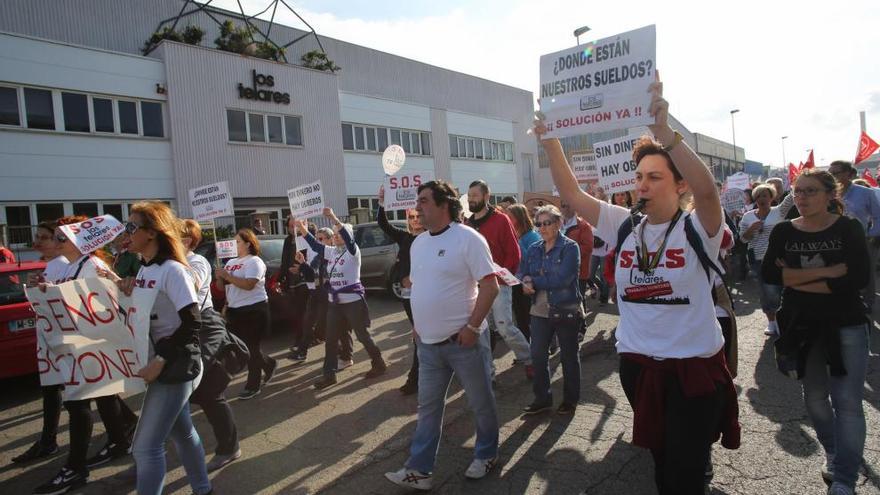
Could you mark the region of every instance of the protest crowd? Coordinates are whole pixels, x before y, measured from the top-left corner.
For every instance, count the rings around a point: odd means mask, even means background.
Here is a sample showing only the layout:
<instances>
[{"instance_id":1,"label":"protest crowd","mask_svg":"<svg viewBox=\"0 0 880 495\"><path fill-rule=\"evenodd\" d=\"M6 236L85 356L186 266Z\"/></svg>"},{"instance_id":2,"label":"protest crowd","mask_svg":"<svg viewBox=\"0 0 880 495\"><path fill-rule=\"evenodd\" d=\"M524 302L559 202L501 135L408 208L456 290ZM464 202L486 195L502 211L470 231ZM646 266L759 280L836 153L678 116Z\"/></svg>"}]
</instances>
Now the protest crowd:
<instances>
[{"instance_id":1,"label":"protest crowd","mask_svg":"<svg viewBox=\"0 0 880 495\"><path fill-rule=\"evenodd\" d=\"M632 409L632 443L650 451L659 494L704 494L712 482L712 444L735 450L749 438L740 426L737 393L737 329L729 281L754 277L781 374L801 380L804 404L828 462L815 468L833 495L854 494L866 438L863 396L880 232L880 193L857 182L853 163L835 160L827 171L805 167L786 192L778 180L751 184L733 209L706 165L670 124L659 80L650 85L650 134L636 140L631 153L635 167L632 189L610 193L581 190L561 145L540 115L533 129L547 156L560 203L531 208L511 197L490 205L491 184L476 179L465 192L440 179L418 185L417 207L406 210L406 228L387 221L385 189L379 189L378 225L399 247L394 283L413 333L410 371L399 393L418 396L417 422L404 466L384 476L393 484L416 490L431 490L435 464L443 459L440 448L447 394L454 376L463 389L477 429L473 456L464 477L484 479L499 463L499 425L493 350L503 340L533 387L523 415L576 414L583 384L579 347L586 331L587 300L616 305L620 315L615 333L620 383ZM203 242L202 227L195 220L180 218L163 201L138 202L104 245L77 239L84 224L98 220L71 216L39 224L33 243L47 265L42 276L26 281L33 298L61 287L108 287L123 308L139 293L153 293L145 326L145 353L130 378L146 388L137 414L122 399L129 386L80 394L63 373L41 375L43 426L39 439L12 460L20 465L58 454L59 418L67 410L70 441L65 464L32 493L60 494L87 484L91 468L131 456L131 468L123 474L141 495L160 495L166 476L165 442L172 440L194 494L222 493L208 476L248 454L240 449L234 409L249 408L285 360L304 363L315 345L324 345L322 372L312 386L321 390L337 385L337 376L353 364L354 335L370 356L367 382L388 373L388 361L374 340L367 293L361 279L361 251L352 228L327 205L311 218L288 217L278 288L269 289L260 243L261 224L234 232L235 255L216 267L194 250ZM272 356L262 348L270 326L269 290L278 290L295 317L290 355ZM41 339L43 355L63 362L67 342L50 335ZM91 449L93 398L107 434L105 444ZM550 357L558 353L562 372L562 398L552 397ZM226 399L226 388L238 373L247 377L233 408ZM202 408L212 431L195 431L190 403ZM207 457L201 437L216 436L217 450ZM226 294L223 307L213 305L212 282ZM4 248L0 253L9 262L15 256Z\"/></svg>"}]
</instances>

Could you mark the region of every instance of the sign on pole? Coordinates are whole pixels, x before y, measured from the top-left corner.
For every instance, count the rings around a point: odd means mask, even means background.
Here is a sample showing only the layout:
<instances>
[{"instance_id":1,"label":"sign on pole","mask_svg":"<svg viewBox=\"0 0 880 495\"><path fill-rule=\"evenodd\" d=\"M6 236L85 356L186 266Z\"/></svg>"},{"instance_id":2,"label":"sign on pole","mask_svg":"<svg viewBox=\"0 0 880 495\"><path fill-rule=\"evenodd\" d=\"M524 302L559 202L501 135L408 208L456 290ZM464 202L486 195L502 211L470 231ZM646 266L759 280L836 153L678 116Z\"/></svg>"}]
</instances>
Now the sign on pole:
<instances>
[{"instance_id":1,"label":"sign on pole","mask_svg":"<svg viewBox=\"0 0 880 495\"><path fill-rule=\"evenodd\" d=\"M216 249L216 259L224 259L235 258L239 255L237 254L236 241L233 239L229 240L221 240L215 241Z\"/></svg>"},{"instance_id":2,"label":"sign on pole","mask_svg":"<svg viewBox=\"0 0 880 495\"><path fill-rule=\"evenodd\" d=\"M197 221L204 221L223 216L229 216L234 215L231 196L228 191L228 183L225 181L194 188L189 190L189 197L193 218Z\"/></svg>"},{"instance_id":3,"label":"sign on pole","mask_svg":"<svg viewBox=\"0 0 880 495\"><path fill-rule=\"evenodd\" d=\"M433 173L429 172L419 172L395 176L386 176L384 184L384 207L387 211L402 210L416 207L418 198L418 187L422 184L433 180Z\"/></svg>"},{"instance_id":4,"label":"sign on pole","mask_svg":"<svg viewBox=\"0 0 880 495\"><path fill-rule=\"evenodd\" d=\"M382 160L383 168L386 175L395 175L403 166L405 162L405 154L404 149L399 145L393 144L384 149Z\"/></svg>"},{"instance_id":5,"label":"sign on pole","mask_svg":"<svg viewBox=\"0 0 880 495\"><path fill-rule=\"evenodd\" d=\"M540 109L544 114L547 131L543 139L556 138L632 127L653 123L653 118L648 114L651 98L647 90L656 77L656 32L654 24L645 27L540 57Z\"/></svg>"},{"instance_id":6,"label":"sign on pole","mask_svg":"<svg viewBox=\"0 0 880 495\"><path fill-rule=\"evenodd\" d=\"M305 219L321 215L324 206L324 202L323 191L320 180L312 183L301 185L287 191L292 216L299 219Z\"/></svg>"},{"instance_id":7,"label":"sign on pole","mask_svg":"<svg viewBox=\"0 0 880 495\"><path fill-rule=\"evenodd\" d=\"M632 157L633 148L640 138L635 136L625 136L606 141L595 143L593 147L596 159L599 176L599 184L607 194L629 191L635 188L635 176L636 164Z\"/></svg>"},{"instance_id":8,"label":"sign on pole","mask_svg":"<svg viewBox=\"0 0 880 495\"><path fill-rule=\"evenodd\" d=\"M148 336L151 310L158 290L134 288L131 296L125 296L112 281L101 278L75 280L58 285L49 285L44 292L37 287L25 289L27 296L37 316L37 363L42 385L64 384L64 400L78 400L117 394L129 395L142 392L145 388L144 381L135 374L147 363L149 344Z\"/></svg>"},{"instance_id":9,"label":"sign on pole","mask_svg":"<svg viewBox=\"0 0 880 495\"><path fill-rule=\"evenodd\" d=\"M744 191L750 188L750 179L749 175L743 172L738 172L738 173L728 176L726 180L726 189L738 189Z\"/></svg>"},{"instance_id":10,"label":"sign on pole","mask_svg":"<svg viewBox=\"0 0 880 495\"><path fill-rule=\"evenodd\" d=\"M592 180L598 180L599 177L594 152L584 152L582 153L572 153L570 163L576 178L580 182L584 182Z\"/></svg>"},{"instance_id":11,"label":"sign on pole","mask_svg":"<svg viewBox=\"0 0 880 495\"><path fill-rule=\"evenodd\" d=\"M60 226L60 230L71 240L82 253L91 253L110 243L114 239L125 230L124 226L116 219L111 215L102 215L82 222Z\"/></svg>"}]
</instances>

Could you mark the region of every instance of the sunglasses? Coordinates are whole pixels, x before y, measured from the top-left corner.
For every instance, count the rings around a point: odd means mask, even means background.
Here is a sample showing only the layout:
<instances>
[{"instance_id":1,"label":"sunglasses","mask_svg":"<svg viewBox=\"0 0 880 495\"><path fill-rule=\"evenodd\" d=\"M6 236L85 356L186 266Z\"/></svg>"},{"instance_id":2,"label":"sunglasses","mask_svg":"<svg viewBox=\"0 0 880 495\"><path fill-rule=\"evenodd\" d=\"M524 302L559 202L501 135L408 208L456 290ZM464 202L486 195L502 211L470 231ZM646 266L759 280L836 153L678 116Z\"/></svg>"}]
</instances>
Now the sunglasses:
<instances>
[{"instance_id":1,"label":"sunglasses","mask_svg":"<svg viewBox=\"0 0 880 495\"><path fill-rule=\"evenodd\" d=\"M127 234L132 235L136 233L139 229L144 227L132 222L126 222L125 227L125 231Z\"/></svg>"},{"instance_id":2,"label":"sunglasses","mask_svg":"<svg viewBox=\"0 0 880 495\"><path fill-rule=\"evenodd\" d=\"M54 237L54 238L57 242L62 243L68 241L68 237L66 235L62 234L56 234Z\"/></svg>"},{"instance_id":3,"label":"sunglasses","mask_svg":"<svg viewBox=\"0 0 880 495\"><path fill-rule=\"evenodd\" d=\"M541 227L548 227L556 224L556 221L552 220L546 220L542 222L536 222L535 225L540 228Z\"/></svg>"}]
</instances>

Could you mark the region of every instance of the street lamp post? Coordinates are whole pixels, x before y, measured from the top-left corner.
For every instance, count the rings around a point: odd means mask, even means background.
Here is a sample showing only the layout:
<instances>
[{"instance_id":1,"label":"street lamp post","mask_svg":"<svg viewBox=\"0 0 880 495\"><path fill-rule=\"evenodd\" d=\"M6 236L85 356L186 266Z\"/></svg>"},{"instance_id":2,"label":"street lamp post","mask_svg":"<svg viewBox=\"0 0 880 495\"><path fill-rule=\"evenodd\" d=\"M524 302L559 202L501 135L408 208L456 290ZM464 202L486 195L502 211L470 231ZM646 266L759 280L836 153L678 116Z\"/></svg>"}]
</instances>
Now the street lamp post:
<instances>
[{"instance_id":1,"label":"street lamp post","mask_svg":"<svg viewBox=\"0 0 880 495\"><path fill-rule=\"evenodd\" d=\"M576 38L577 42L577 45L579 45L579 36L589 31L591 29L587 26L583 26L574 30L573 34Z\"/></svg>"},{"instance_id":2,"label":"street lamp post","mask_svg":"<svg viewBox=\"0 0 880 495\"><path fill-rule=\"evenodd\" d=\"M781 138L782 150L782 160L783 168L787 170L787 163L785 157L785 139L789 138L787 136L782 136Z\"/></svg>"},{"instance_id":3,"label":"street lamp post","mask_svg":"<svg viewBox=\"0 0 880 495\"><path fill-rule=\"evenodd\" d=\"M733 146L733 170L730 171L735 171L736 169L737 158L736 149L735 126L734 119L734 114L739 112L739 109L734 109L730 111L732 128Z\"/></svg>"}]
</instances>

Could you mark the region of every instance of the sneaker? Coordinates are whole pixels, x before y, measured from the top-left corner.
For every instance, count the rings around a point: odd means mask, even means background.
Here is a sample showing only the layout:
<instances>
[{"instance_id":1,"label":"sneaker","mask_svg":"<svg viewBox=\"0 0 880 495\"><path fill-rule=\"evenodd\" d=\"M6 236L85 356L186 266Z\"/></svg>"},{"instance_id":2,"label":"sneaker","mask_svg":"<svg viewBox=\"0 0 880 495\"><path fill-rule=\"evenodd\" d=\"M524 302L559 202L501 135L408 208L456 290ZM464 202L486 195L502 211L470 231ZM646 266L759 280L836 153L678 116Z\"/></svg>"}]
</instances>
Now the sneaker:
<instances>
[{"instance_id":1,"label":"sneaker","mask_svg":"<svg viewBox=\"0 0 880 495\"><path fill-rule=\"evenodd\" d=\"M353 366L353 360L351 359L345 360L339 359L338 362L337 367L337 371L341 371L349 367Z\"/></svg>"},{"instance_id":2,"label":"sneaker","mask_svg":"<svg viewBox=\"0 0 880 495\"><path fill-rule=\"evenodd\" d=\"M21 454L12 458L12 463L24 463L33 461L39 459L57 454L60 451L56 443L49 446L44 446L37 440L31 447Z\"/></svg>"},{"instance_id":3,"label":"sneaker","mask_svg":"<svg viewBox=\"0 0 880 495\"><path fill-rule=\"evenodd\" d=\"M481 479L484 477L493 469L497 462L497 456L489 459L474 459L466 471L465 476L470 479Z\"/></svg>"},{"instance_id":4,"label":"sneaker","mask_svg":"<svg viewBox=\"0 0 880 495\"><path fill-rule=\"evenodd\" d=\"M275 372L277 368L277 361L273 359L269 364L268 369L264 370L263 384L267 384L274 376Z\"/></svg>"},{"instance_id":5,"label":"sneaker","mask_svg":"<svg viewBox=\"0 0 880 495\"><path fill-rule=\"evenodd\" d=\"M88 468L92 468L111 462L111 461L128 455L129 451L129 445L115 444L108 442L97 454L86 460L86 464Z\"/></svg>"},{"instance_id":6,"label":"sneaker","mask_svg":"<svg viewBox=\"0 0 880 495\"><path fill-rule=\"evenodd\" d=\"M314 384L314 387L319 390L327 388L337 383L337 379L336 379L335 375L325 375Z\"/></svg>"},{"instance_id":7,"label":"sneaker","mask_svg":"<svg viewBox=\"0 0 880 495\"><path fill-rule=\"evenodd\" d=\"M248 400L253 398L259 394L260 393L260 389L251 390L247 389L245 389L237 396L241 400Z\"/></svg>"},{"instance_id":8,"label":"sneaker","mask_svg":"<svg viewBox=\"0 0 880 495\"><path fill-rule=\"evenodd\" d=\"M206 464L207 472L212 472L218 470L240 458L242 455L240 448L233 453L227 455L217 454Z\"/></svg>"},{"instance_id":9,"label":"sneaker","mask_svg":"<svg viewBox=\"0 0 880 495\"><path fill-rule=\"evenodd\" d=\"M533 365L526 365L525 368L525 374L528 380L533 380L535 376L535 370Z\"/></svg>"},{"instance_id":10,"label":"sneaker","mask_svg":"<svg viewBox=\"0 0 880 495\"><path fill-rule=\"evenodd\" d=\"M533 415L541 413L552 409L552 403L543 404L535 403L533 403L525 407L523 410L524 416Z\"/></svg>"},{"instance_id":11,"label":"sneaker","mask_svg":"<svg viewBox=\"0 0 880 495\"><path fill-rule=\"evenodd\" d=\"M840 483L834 482L830 487L826 495L854 495L854 490Z\"/></svg>"},{"instance_id":12,"label":"sneaker","mask_svg":"<svg viewBox=\"0 0 880 495\"><path fill-rule=\"evenodd\" d=\"M299 351L295 353L291 356L291 360L298 362L303 362L307 360L307 353L304 351Z\"/></svg>"},{"instance_id":13,"label":"sneaker","mask_svg":"<svg viewBox=\"0 0 880 495\"><path fill-rule=\"evenodd\" d=\"M548 353L549 356L552 356L558 352L558 346L554 345L551 345L549 348Z\"/></svg>"},{"instance_id":14,"label":"sneaker","mask_svg":"<svg viewBox=\"0 0 880 495\"><path fill-rule=\"evenodd\" d=\"M364 377L368 379L377 377L385 373L387 369L385 362L381 358L377 361L374 361L370 370L366 373Z\"/></svg>"},{"instance_id":15,"label":"sneaker","mask_svg":"<svg viewBox=\"0 0 880 495\"><path fill-rule=\"evenodd\" d=\"M401 394L405 396L414 394L418 392L418 386L417 382L408 381L398 389L401 393Z\"/></svg>"},{"instance_id":16,"label":"sneaker","mask_svg":"<svg viewBox=\"0 0 880 495\"><path fill-rule=\"evenodd\" d=\"M768 322L768 327L769 328L765 329L764 334L768 336L778 336L779 334L778 324L775 320L773 321Z\"/></svg>"},{"instance_id":17,"label":"sneaker","mask_svg":"<svg viewBox=\"0 0 880 495\"><path fill-rule=\"evenodd\" d=\"M398 486L417 490L426 491L430 490L432 486L432 479L430 474L425 474L415 470L408 469L404 467L397 471L385 473L386 479Z\"/></svg>"},{"instance_id":18,"label":"sneaker","mask_svg":"<svg viewBox=\"0 0 880 495\"><path fill-rule=\"evenodd\" d=\"M76 472L64 466L53 479L46 483L36 488L33 492L34 495L59 495L67 492L72 489L85 485L88 480L88 472Z\"/></svg>"},{"instance_id":19,"label":"sneaker","mask_svg":"<svg viewBox=\"0 0 880 495\"><path fill-rule=\"evenodd\" d=\"M574 404L563 402L557 409L556 411L558 415L569 415L574 414L577 406Z\"/></svg>"}]
</instances>

